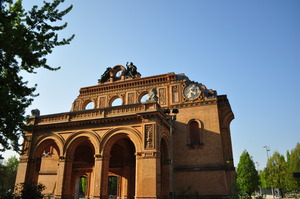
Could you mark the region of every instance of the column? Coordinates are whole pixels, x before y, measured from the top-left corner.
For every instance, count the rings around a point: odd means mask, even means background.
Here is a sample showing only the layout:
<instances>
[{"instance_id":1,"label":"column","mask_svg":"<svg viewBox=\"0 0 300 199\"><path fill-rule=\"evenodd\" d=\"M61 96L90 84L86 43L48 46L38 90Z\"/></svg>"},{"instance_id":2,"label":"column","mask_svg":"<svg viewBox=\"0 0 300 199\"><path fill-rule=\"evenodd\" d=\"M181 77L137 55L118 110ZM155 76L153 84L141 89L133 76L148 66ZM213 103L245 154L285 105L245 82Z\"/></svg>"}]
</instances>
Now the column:
<instances>
[{"instance_id":1,"label":"column","mask_svg":"<svg viewBox=\"0 0 300 199\"><path fill-rule=\"evenodd\" d=\"M149 199L155 199L159 197L160 195L160 184L157 175L160 171L159 170L160 159L157 156L157 152L144 152L140 153L137 153L136 160L136 191L135 198L138 199L146 198Z\"/></svg>"},{"instance_id":2,"label":"column","mask_svg":"<svg viewBox=\"0 0 300 199\"><path fill-rule=\"evenodd\" d=\"M98 198L100 199L101 180L102 172L102 156L100 154L96 154L95 157L95 162L93 174L93 181L92 194L93 198L98 199Z\"/></svg>"},{"instance_id":3,"label":"column","mask_svg":"<svg viewBox=\"0 0 300 199\"><path fill-rule=\"evenodd\" d=\"M61 156L59 159L59 166L57 174L57 182L55 194L55 198L57 199L61 199L62 197L63 189L63 185L65 173L64 174L65 169L66 159L64 156Z\"/></svg>"}]
</instances>

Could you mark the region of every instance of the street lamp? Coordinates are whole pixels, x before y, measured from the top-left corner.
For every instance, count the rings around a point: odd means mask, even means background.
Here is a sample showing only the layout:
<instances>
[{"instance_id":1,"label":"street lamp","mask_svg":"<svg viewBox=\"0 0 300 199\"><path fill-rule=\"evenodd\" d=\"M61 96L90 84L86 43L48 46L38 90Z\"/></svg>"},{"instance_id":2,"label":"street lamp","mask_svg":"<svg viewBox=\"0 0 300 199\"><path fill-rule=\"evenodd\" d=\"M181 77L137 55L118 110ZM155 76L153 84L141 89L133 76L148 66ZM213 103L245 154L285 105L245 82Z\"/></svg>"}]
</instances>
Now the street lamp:
<instances>
[{"instance_id":1,"label":"street lamp","mask_svg":"<svg viewBox=\"0 0 300 199\"><path fill-rule=\"evenodd\" d=\"M176 121L176 114L180 113L179 112L178 109L172 109L172 111L169 109L164 109L164 113L167 115L166 118L166 119L170 121L170 141L171 161L171 199L173 199L175 198L174 181L174 155L173 138L173 129L174 121Z\"/></svg>"},{"instance_id":2,"label":"street lamp","mask_svg":"<svg viewBox=\"0 0 300 199\"><path fill-rule=\"evenodd\" d=\"M262 147L266 149L267 157L267 165L268 163L269 157L269 153L268 153L270 150L270 148L271 147L267 146ZM274 199L274 195L272 183L272 175L270 172L271 181L270 185L271 183L271 188L272 196Z\"/></svg>"}]
</instances>

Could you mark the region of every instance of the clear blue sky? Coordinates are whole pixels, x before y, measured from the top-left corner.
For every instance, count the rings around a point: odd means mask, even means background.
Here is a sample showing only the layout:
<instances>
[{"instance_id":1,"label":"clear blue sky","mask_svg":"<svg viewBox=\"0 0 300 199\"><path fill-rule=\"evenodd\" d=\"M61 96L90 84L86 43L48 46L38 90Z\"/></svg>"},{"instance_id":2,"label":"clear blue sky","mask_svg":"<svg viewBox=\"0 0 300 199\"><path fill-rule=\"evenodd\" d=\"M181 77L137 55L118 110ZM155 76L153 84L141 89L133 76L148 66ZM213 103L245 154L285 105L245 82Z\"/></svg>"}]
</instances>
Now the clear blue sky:
<instances>
[{"instance_id":1,"label":"clear blue sky","mask_svg":"<svg viewBox=\"0 0 300 199\"><path fill-rule=\"evenodd\" d=\"M42 114L49 114L69 111L73 101L77 96L81 87L96 85L98 79L105 69L120 64L125 65L127 61L132 61L138 68L143 77L171 72L184 73L192 80L202 83L211 89L217 90L218 94L227 94L231 104L235 117L231 125L231 132L234 156L236 166L243 150L247 150L261 169L265 167L267 156L263 146L268 145L272 152L277 151L285 155L287 150L294 148L300 137L299 129L300 97L299 87L300 83L300 0L253 0L249 1L233 0L163 0L130 0L126 1L108 0L91 0L89 1L65 1L64 8L72 2L74 7L64 20L68 22L68 28L60 35L65 36L77 34L71 45L57 48L49 58L49 63L53 66L62 66L61 70L54 72L39 70L37 75L23 75L32 84L37 83L40 96L36 98L29 110L36 108L40 109ZM25 4L35 2L26 0Z\"/></svg>"}]
</instances>

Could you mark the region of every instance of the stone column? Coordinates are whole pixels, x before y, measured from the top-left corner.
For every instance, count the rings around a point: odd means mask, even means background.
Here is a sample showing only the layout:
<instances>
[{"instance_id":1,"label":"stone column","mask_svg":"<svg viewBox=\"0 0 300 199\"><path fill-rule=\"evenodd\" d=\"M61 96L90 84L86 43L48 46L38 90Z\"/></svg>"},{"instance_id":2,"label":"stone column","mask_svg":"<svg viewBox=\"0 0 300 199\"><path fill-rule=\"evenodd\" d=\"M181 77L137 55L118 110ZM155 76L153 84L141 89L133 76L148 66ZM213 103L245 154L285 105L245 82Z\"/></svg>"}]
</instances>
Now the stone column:
<instances>
[{"instance_id":1,"label":"stone column","mask_svg":"<svg viewBox=\"0 0 300 199\"><path fill-rule=\"evenodd\" d=\"M65 173L65 168L66 158L63 156L62 155L59 159L59 165L57 175L57 183L56 187L55 196L56 199L60 199L62 198L63 188L63 183L65 174L64 171Z\"/></svg>"}]
</instances>

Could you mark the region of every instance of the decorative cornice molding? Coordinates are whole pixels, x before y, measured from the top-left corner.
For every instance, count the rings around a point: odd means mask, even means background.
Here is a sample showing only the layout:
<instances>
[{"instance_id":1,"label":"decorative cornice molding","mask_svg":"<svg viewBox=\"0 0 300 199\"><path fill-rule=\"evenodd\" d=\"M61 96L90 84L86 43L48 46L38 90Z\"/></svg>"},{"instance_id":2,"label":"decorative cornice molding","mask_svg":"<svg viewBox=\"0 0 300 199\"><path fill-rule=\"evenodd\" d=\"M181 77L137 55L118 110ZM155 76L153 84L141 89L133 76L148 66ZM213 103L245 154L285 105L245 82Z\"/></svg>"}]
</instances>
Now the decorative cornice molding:
<instances>
[{"instance_id":1,"label":"decorative cornice molding","mask_svg":"<svg viewBox=\"0 0 300 199\"><path fill-rule=\"evenodd\" d=\"M140 121L146 118L158 118L163 121L165 121L164 114L160 106L155 102L144 103L112 107L96 109L64 113L34 117L29 117L29 122L28 131L33 130L37 130L53 128L60 128L80 126L87 125L94 125L99 124L119 122L126 121ZM168 125L166 121L163 124Z\"/></svg>"},{"instance_id":2,"label":"decorative cornice molding","mask_svg":"<svg viewBox=\"0 0 300 199\"><path fill-rule=\"evenodd\" d=\"M166 83L173 82L177 80L175 73L169 73L165 74L153 76L143 78L135 79L131 79L120 82L115 82L107 84L103 84L87 87L81 88L80 91L80 96L83 96L97 93L113 91L121 89L126 89L136 87L146 86L149 87L149 86L161 84Z\"/></svg>"}]
</instances>

